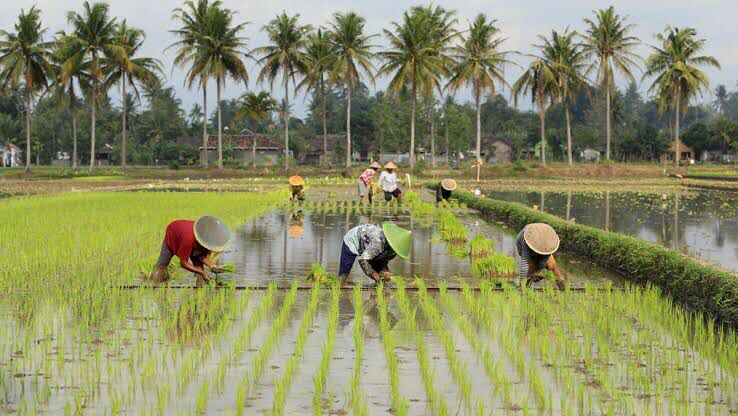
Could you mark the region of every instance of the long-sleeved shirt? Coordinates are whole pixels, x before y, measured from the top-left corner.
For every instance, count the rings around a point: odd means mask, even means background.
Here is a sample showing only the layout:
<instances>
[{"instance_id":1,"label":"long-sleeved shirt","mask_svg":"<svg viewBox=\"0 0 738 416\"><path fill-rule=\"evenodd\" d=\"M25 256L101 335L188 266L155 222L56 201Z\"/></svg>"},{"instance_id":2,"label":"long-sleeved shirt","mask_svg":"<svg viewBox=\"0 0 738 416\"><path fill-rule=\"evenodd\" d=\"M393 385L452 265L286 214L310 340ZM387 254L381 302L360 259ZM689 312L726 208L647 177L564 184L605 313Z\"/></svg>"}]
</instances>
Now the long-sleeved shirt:
<instances>
[{"instance_id":1,"label":"long-sleeved shirt","mask_svg":"<svg viewBox=\"0 0 738 416\"><path fill-rule=\"evenodd\" d=\"M394 192L397 188L397 177L395 172L390 173L384 170L380 175L379 180L379 185L383 191L388 192Z\"/></svg>"},{"instance_id":2,"label":"long-sleeved shirt","mask_svg":"<svg viewBox=\"0 0 738 416\"><path fill-rule=\"evenodd\" d=\"M360 178L366 185L370 185L372 182L376 173L377 172L373 169L371 168L367 168L360 176Z\"/></svg>"},{"instance_id":3,"label":"long-sleeved shirt","mask_svg":"<svg viewBox=\"0 0 738 416\"><path fill-rule=\"evenodd\" d=\"M440 183L436 189L436 201L437 203L444 199L448 200L451 196L452 191L449 191L442 188Z\"/></svg>"},{"instance_id":4,"label":"long-sleeved shirt","mask_svg":"<svg viewBox=\"0 0 738 416\"><path fill-rule=\"evenodd\" d=\"M351 252L357 255L359 264L363 271L368 276L375 272L379 273L383 270L376 270L372 267L371 262L377 260L390 260L395 254L387 242L381 227L373 224L364 224L355 227L348 231L344 237L344 242Z\"/></svg>"},{"instance_id":5,"label":"long-sleeved shirt","mask_svg":"<svg viewBox=\"0 0 738 416\"><path fill-rule=\"evenodd\" d=\"M529 269L531 264L535 264L537 266L537 270L545 270L550 255L540 255L531 250L525 241L524 237L525 227L524 227L517 236L516 245L517 252L519 256L518 261L518 270L520 279L525 279L529 277Z\"/></svg>"}]
</instances>

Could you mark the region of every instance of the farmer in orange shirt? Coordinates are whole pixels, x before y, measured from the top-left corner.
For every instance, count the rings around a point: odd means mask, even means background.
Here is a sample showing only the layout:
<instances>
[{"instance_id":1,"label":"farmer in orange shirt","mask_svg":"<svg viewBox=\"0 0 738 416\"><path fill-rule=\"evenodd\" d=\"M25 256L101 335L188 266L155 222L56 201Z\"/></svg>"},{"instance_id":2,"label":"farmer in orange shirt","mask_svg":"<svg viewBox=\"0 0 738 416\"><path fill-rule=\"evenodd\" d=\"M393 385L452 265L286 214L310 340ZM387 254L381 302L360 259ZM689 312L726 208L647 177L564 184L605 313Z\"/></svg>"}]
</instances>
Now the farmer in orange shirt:
<instances>
[{"instance_id":1,"label":"farmer in orange shirt","mask_svg":"<svg viewBox=\"0 0 738 416\"><path fill-rule=\"evenodd\" d=\"M181 267L197 275L197 285L201 286L210 280L206 267L215 272L220 272L220 267L211 262L208 257L212 253L219 253L223 251L230 245L231 239L230 231L218 218L211 216L203 216L195 220L175 220L168 224L158 261L152 274L152 280L158 284L168 279L167 267L175 255L179 258Z\"/></svg>"}]
</instances>

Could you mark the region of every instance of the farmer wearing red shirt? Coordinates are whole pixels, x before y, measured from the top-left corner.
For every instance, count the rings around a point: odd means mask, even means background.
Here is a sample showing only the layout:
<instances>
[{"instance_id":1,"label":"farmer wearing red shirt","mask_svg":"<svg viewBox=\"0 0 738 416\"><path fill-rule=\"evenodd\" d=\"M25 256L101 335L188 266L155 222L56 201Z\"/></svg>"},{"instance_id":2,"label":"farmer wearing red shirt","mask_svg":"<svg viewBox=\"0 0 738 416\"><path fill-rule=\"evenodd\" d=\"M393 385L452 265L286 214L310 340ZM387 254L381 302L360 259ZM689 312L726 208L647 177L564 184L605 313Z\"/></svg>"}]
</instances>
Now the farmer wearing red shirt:
<instances>
[{"instance_id":1,"label":"farmer wearing red shirt","mask_svg":"<svg viewBox=\"0 0 738 416\"><path fill-rule=\"evenodd\" d=\"M370 204L372 203L373 191L373 182L376 172L382 167L377 162L373 162L360 176L357 182L357 189L359 197L359 201L363 202L363 197L368 196L368 200Z\"/></svg>"},{"instance_id":2,"label":"farmer wearing red shirt","mask_svg":"<svg viewBox=\"0 0 738 416\"><path fill-rule=\"evenodd\" d=\"M212 263L208 258L211 252L221 253L229 246L231 238L229 230L218 218L211 216L201 216L196 221L188 220L175 220L168 224L162 245L159 259L152 275L152 280L156 283L161 283L168 278L167 268L173 256L177 256L180 260L180 266L186 270L198 275L196 285L201 286L210 279L205 266L214 271L219 271L220 267Z\"/></svg>"}]
</instances>

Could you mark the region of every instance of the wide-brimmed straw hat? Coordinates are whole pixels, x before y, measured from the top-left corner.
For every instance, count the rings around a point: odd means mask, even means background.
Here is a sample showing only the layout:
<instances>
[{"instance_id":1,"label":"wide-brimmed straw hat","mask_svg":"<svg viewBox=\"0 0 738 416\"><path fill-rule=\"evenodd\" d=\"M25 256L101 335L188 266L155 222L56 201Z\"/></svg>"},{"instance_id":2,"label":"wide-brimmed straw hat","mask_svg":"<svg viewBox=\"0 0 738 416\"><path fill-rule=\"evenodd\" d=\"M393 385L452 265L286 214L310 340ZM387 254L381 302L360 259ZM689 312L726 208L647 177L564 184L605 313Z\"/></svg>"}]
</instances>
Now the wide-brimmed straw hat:
<instances>
[{"instance_id":1,"label":"wide-brimmed straw hat","mask_svg":"<svg viewBox=\"0 0 738 416\"><path fill-rule=\"evenodd\" d=\"M302 236L304 232L304 227L300 225L291 225L288 230L288 234L289 233L291 237L296 238Z\"/></svg>"},{"instance_id":2,"label":"wide-brimmed straw hat","mask_svg":"<svg viewBox=\"0 0 738 416\"><path fill-rule=\"evenodd\" d=\"M452 191L456 189L457 188L457 184L455 180L451 179L445 179L441 181L441 187L447 191Z\"/></svg>"},{"instance_id":3,"label":"wide-brimmed straw hat","mask_svg":"<svg viewBox=\"0 0 738 416\"><path fill-rule=\"evenodd\" d=\"M377 162L375 161L370 164L369 168L376 169L380 169L382 166Z\"/></svg>"},{"instance_id":4,"label":"wide-brimmed straw hat","mask_svg":"<svg viewBox=\"0 0 738 416\"><path fill-rule=\"evenodd\" d=\"M542 223L534 223L526 226L523 236L525 242L531 250L541 255L549 255L554 253L558 250L560 243L560 239L555 230L550 225Z\"/></svg>"},{"instance_id":5,"label":"wide-brimmed straw hat","mask_svg":"<svg viewBox=\"0 0 738 416\"><path fill-rule=\"evenodd\" d=\"M391 161L386 164L385 163L384 169L397 169L397 165L396 165Z\"/></svg>"},{"instance_id":6,"label":"wide-brimmed straw hat","mask_svg":"<svg viewBox=\"0 0 738 416\"><path fill-rule=\"evenodd\" d=\"M224 223L216 217L212 216L201 216L195 221L194 228L195 237L199 244L210 251L221 252L225 250L231 243L231 233Z\"/></svg>"},{"instance_id":7,"label":"wide-brimmed straw hat","mask_svg":"<svg viewBox=\"0 0 738 416\"><path fill-rule=\"evenodd\" d=\"M300 186L304 184L304 180L301 176L297 175L296 175L289 177L288 181L290 185L295 186Z\"/></svg>"},{"instance_id":8,"label":"wide-brimmed straw hat","mask_svg":"<svg viewBox=\"0 0 738 416\"><path fill-rule=\"evenodd\" d=\"M391 248L394 250L397 255L403 259L407 259L409 257L412 240L410 231L400 227L393 223L385 222L382 226L383 232L386 239Z\"/></svg>"}]
</instances>

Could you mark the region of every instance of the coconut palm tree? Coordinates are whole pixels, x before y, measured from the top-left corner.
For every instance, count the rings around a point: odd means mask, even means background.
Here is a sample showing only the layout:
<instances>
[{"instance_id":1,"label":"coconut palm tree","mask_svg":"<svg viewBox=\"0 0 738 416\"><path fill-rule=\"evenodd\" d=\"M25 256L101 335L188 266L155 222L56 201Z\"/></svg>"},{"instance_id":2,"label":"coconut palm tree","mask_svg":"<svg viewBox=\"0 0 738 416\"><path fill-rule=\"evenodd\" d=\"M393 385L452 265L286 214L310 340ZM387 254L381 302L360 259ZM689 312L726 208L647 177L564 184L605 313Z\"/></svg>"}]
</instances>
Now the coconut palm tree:
<instances>
[{"instance_id":1,"label":"coconut palm tree","mask_svg":"<svg viewBox=\"0 0 738 416\"><path fill-rule=\"evenodd\" d=\"M389 91L395 94L405 91L409 88L411 103L410 159L411 168L415 163L415 128L417 101L418 94L427 95L432 94L434 89L440 89L441 82L444 76L448 74L448 58L445 54L443 43L438 33L438 19L421 7L415 7L408 11L404 12L401 23L391 22L391 28L383 31L389 42L389 48L379 53L383 63L378 72L379 76L390 75Z\"/></svg>"},{"instance_id":2,"label":"coconut palm tree","mask_svg":"<svg viewBox=\"0 0 738 416\"><path fill-rule=\"evenodd\" d=\"M239 108L236 114L237 119L249 118L257 124L266 120L270 120L273 112L279 110L279 103L266 91L262 91L258 93L248 92L242 95L239 99ZM254 139L252 149L252 163L256 166L256 139Z\"/></svg>"},{"instance_id":3,"label":"coconut palm tree","mask_svg":"<svg viewBox=\"0 0 738 416\"><path fill-rule=\"evenodd\" d=\"M185 76L185 85L190 89L197 82L203 93L203 104L202 108L203 116L202 131L203 137L202 151L200 155L201 166L206 168L208 164L207 150L208 146L207 97L207 84L210 77L210 66L202 65L202 61L196 61L198 49L201 40L208 36L209 27L208 18L212 10L220 8L223 3L219 0L210 1L208 0L186 0L183 7L173 9L172 18L180 23L181 27L170 32L179 39L168 47L177 49L174 65L188 69Z\"/></svg>"},{"instance_id":4,"label":"coconut palm tree","mask_svg":"<svg viewBox=\"0 0 738 416\"><path fill-rule=\"evenodd\" d=\"M346 167L350 167L352 160L351 123L351 100L352 92L360 83L362 73L373 83L375 69L371 62L374 55L371 50L374 46L369 43L373 35L364 34L365 19L353 12L345 13L335 13L330 24L331 30L330 38L334 55L332 59L329 78L331 82L343 85L346 89L347 102L346 125Z\"/></svg>"},{"instance_id":5,"label":"coconut palm tree","mask_svg":"<svg viewBox=\"0 0 738 416\"><path fill-rule=\"evenodd\" d=\"M638 38L632 35L636 25L626 23L627 18L616 13L614 6L608 8L595 11L593 19L587 18L583 20L587 28L583 36L584 47L587 58L592 61L587 73L596 72L596 79L600 86L604 87L606 92L606 158L609 162L611 155L612 116L611 101L615 89L614 76L615 72L619 73L630 82L636 82L632 72L632 68L638 68L638 62L640 58L634 51L640 42Z\"/></svg>"},{"instance_id":6,"label":"coconut palm tree","mask_svg":"<svg viewBox=\"0 0 738 416\"><path fill-rule=\"evenodd\" d=\"M41 18L41 11L34 6L27 11L22 9L12 32L0 30L0 84L4 90L18 88L22 80L25 94L26 126L26 161L25 170L30 171L31 155L31 117L33 98L34 94L47 87L50 79L54 78L54 71L51 61L51 49L54 43L43 41L46 30L42 25Z\"/></svg>"},{"instance_id":7,"label":"coconut palm tree","mask_svg":"<svg viewBox=\"0 0 738 416\"><path fill-rule=\"evenodd\" d=\"M512 85L512 92L516 106L520 95L530 95L534 106L538 109L540 124L541 146L541 161L544 166L546 165L546 156L545 119L547 108L554 101L558 94L558 85L554 68L544 58L533 56L533 59L529 65L517 81Z\"/></svg>"},{"instance_id":8,"label":"coconut palm tree","mask_svg":"<svg viewBox=\"0 0 738 416\"><path fill-rule=\"evenodd\" d=\"M572 138L570 114L570 106L578 91L586 84L584 76L586 69L586 58L583 47L576 39L577 33L567 28L563 33L552 31L550 39L539 35L542 44L538 46L543 56L552 68L557 81L558 100L562 103L564 109L567 135L567 158L569 166L573 165L572 146Z\"/></svg>"},{"instance_id":9,"label":"coconut palm tree","mask_svg":"<svg viewBox=\"0 0 738 416\"><path fill-rule=\"evenodd\" d=\"M258 78L259 82L269 81L270 89L273 90L274 82L281 72L284 88L284 105L285 147L285 169L289 169L289 81L292 80L294 85L296 75L307 73L308 59L305 52L308 40L308 36L312 29L310 25L302 25L299 21L299 14L289 16L283 11L263 27L271 44L254 49L254 54L263 56L258 62L262 65Z\"/></svg>"},{"instance_id":10,"label":"coconut palm tree","mask_svg":"<svg viewBox=\"0 0 738 416\"><path fill-rule=\"evenodd\" d=\"M100 2L90 3L86 1L83 5L83 10L81 14L76 12L69 12L67 18L68 22L73 28L68 38L71 48L75 51L73 56L69 58L70 62L81 60L90 80L91 134L90 161L90 171L94 168L95 163L96 139L96 113L99 96L104 93L104 70L102 62L105 57L110 55L115 43L114 37L116 24L116 19L109 16L109 4ZM71 76L66 73L67 68L72 66L64 63L64 76L67 80Z\"/></svg>"},{"instance_id":11,"label":"coconut palm tree","mask_svg":"<svg viewBox=\"0 0 738 416\"><path fill-rule=\"evenodd\" d=\"M675 166L679 166L680 152L679 146L680 132L680 115L687 111L690 100L701 94L704 90L709 89L709 81L707 76L700 68L708 67L721 68L718 60L712 56L702 55L706 41L698 38L696 30L692 28L681 28L667 27L664 33L655 35L659 44L652 47L653 51L646 63L644 78L655 78L649 90L657 96L660 111L672 110L674 114L674 159Z\"/></svg>"},{"instance_id":12,"label":"coconut palm tree","mask_svg":"<svg viewBox=\"0 0 738 416\"><path fill-rule=\"evenodd\" d=\"M456 62L451 71L452 76L448 84L451 90L456 91L466 85L471 86L475 102L476 116L476 149L477 161L481 163L481 98L484 92L495 94L498 85L508 85L504 78L504 66L511 63L508 57L510 52L501 50L502 45L507 39L499 36L499 30L495 25L496 21L487 19L485 15L480 13L470 25L468 30L462 39L462 44L454 49Z\"/></svg>"},{"instance_id":13,"label":"coconut palm tree","mask_svg":"<svg viewBox=\"0 0 738 416\"><path fill-rule=\"evenodd\" d=\"M127 87L130 86L134 93L136 99L141 100L136 83L143 82L150 82L157 79L158 74L162 73L162 65L157 59L145 57L137 57L145 38L144 31L127 25L126 20L123 20L117 24L110 56L105 58L103 65L108 76L106 80L108 87L120 83L122 102L122 129L121 152L121 168L126 169L127 155L126 151L127 137L128 99Z\"/></svg>"},{"instance_id":14,"label":"coconut palm tree","mask_svg":"<svg viewBox=\"0 0 738 416\"><path fill-rule=\"evenodd\" d=\"M330 36L330 32L326 32L319 28L319 29L309 35L305 52L306 64L306 70L303 78L296 87L296 92L302 89L309 90L313 90L320 98L320 103L323 131L323 152L322 163L325 167L328 162L328 155L327 138L328 134L326 102L326 93L327 81L326 77L329 73L329 69L334 56Z\"/></svg>"}]
</instances>

